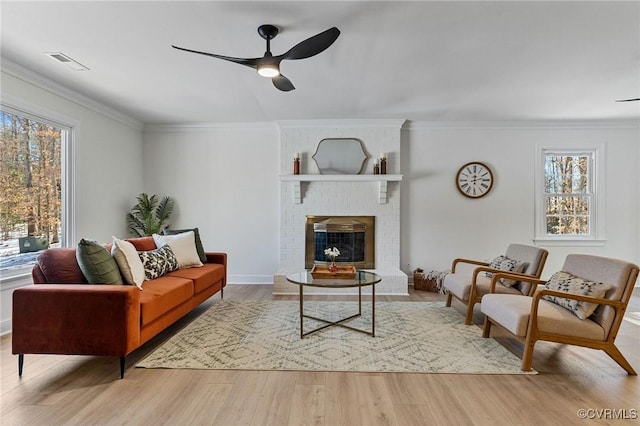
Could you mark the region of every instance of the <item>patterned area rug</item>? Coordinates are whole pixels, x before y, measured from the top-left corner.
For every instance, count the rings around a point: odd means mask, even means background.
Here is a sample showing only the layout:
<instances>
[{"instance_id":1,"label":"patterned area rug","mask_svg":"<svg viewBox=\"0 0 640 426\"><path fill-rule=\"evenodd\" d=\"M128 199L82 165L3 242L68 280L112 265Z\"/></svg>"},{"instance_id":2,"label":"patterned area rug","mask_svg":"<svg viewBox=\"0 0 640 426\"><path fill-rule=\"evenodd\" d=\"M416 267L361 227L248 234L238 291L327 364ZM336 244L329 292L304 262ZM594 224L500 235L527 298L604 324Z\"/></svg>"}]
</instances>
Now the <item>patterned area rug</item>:
<instances>
[{"instance_id":1,"label":"patterned area rug","mask_svg":"<svg viewBox=\"0 0 640 426\"><path fill-rule=\"evenodd\" d=\"M451 373L474 374L537 374L533 372L524 373L520 369L521 360L491 338L482 338L480 328L476 326L464 326L462 315L440 302L376 302L376 337L337 327L331 327L300 339L299 332L299 303L290 301L220 301L138 363L137 367L152 368L274 370ZM305 314L336 320L357 312L357 302L305 302ZM348 322L352 326L370 330L371 302L363 302L363 315ZM305 319L305 331L323 325L318 321Z\"/></svg>"}]
</instances>

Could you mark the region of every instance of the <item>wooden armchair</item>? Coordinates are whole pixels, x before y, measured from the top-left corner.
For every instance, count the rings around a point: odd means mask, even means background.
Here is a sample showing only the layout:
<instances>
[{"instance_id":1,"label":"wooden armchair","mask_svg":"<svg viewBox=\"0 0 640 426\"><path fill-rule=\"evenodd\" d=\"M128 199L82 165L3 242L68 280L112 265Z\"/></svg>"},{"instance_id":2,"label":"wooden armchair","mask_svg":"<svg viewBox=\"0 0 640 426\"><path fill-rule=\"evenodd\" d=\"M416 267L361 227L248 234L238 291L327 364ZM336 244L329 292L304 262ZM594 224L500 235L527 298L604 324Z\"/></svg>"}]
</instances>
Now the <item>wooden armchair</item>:
<instances>
[{"instance_id":1,"label":"wooden armchair","mask_svg":"<svg viewBox=\"0 0 640 426\"><path fill-rule=\"evenodd\" d=\"M457 258L452 261L451 272L444 279L443 286L447 294L446 307L450 306L454 297L466 306L465 324L469 326L472 322L475 303L480 303L484 295L488 293L491 283L491 278L486 273L493 274L504 270L490 267L490 263L471 259ZM548 255L548 251L540 247L518 244L510 244L505 254L506 258L518 261L521 265L521 272L512 273L510 279L502 275L496 283L494 292L507 294L522 295L530 295L535 287L529 281L518 278L540 278ZM458 265L463 264L477 266L471 271L459 271Z\"/></svg>"},{"instance_id":2,"label":"wooden armchair","mask_svg":"<svg viewBox=\"0 0 640 426\"><path fill-rule=\"evenodd\" d=\"M483 330L483 337L489 337L492 324L496 324L525 341L521 370L530 371L535 343L540 340L562 343L603 350L632 376L637 374L614 343L639 272L638 266L621 260L582 254L567 255L562 271L557 273L543 286L539 286L532 296L520 296L492 293L484 296L480 310L486 315ZM493 277L494 281L509 274L498 273ZM542 284L546 282L530 278L531 284ZM596 310L590 315L588 309L588 303L594 304L591 308Z\"/></svg>"}]
</instances>

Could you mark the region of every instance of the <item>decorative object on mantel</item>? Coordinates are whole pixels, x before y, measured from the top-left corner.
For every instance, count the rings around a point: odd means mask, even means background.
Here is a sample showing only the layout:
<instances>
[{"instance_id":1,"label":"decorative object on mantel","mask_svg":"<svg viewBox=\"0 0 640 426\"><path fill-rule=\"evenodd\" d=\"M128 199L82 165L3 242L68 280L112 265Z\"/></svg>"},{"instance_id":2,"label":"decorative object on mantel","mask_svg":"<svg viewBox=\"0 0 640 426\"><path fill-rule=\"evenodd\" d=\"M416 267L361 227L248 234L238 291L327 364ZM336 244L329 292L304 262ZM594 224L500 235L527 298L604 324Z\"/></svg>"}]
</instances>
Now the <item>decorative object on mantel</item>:
<instances>
[{"instance_id":1,"label":"decorative object on mantel","mask_svg":"<svg viewBox=\"0 0 640 426\"><path fill-rule=\"evenodd\" d=\"M492 188L494 180L492 172L486 164L479 162L469 162L461 167L458 171L456 177L456 185L461 194L470 198L480 198L488 194Z\"/></svg>"},{"instance_id":2,"label":"decorative object on mantel","mask_svg":"<svg viewBox=\"0 0 640 426\"><path fill-rule=\"evenodd\" d=\"M380 174L380 170L378 161L377 158L374 162L373 170L373 174L376 175Z\"/></svg>"},{"instance_id":3,"label":"decorative object on mantel","mask_svg":"<svg viewBox=\"0 0 640 426\"><path fill-rule=\"evenodd\" d=\"M295 175L299 175L300 173L300 155L299 153L295 153L294 155L293 164L293 174Z\"/></svg>"},{"instance_id":4,"label":"decorative object on mantel","mask_svg":"<svg viewBox=\"0 0 640 426\"><path fill-rule=\"evenodd\" d=\"M384 153L382 153L380 157L380 174L387 174L387 161L386 154Z\"/></svg>"},{"instance_id":5,"label":"decorative object on mantel","mask_svg":"<svg viewBox=\"0 0 640 426\"><path fill-rule=\"evenodd\" d=\"M354 279L356 275L356 268L353 266L338 266L334 265L335 269L330 271L330 265L314 265L311 271L311 274L314 279Z\"/></svg>"},{"instance_id":6,"label":"decorative object on mantel","mask_svg":"<svg viewBox=\"0 0 640 426\"><path fill-rule=\"evenodd\" d=\"M321 174L360 174L367 158L367 156L361 141L357 139L347 138L327 138L320 141L313 157Z\"/></svg>"}]
</instances>

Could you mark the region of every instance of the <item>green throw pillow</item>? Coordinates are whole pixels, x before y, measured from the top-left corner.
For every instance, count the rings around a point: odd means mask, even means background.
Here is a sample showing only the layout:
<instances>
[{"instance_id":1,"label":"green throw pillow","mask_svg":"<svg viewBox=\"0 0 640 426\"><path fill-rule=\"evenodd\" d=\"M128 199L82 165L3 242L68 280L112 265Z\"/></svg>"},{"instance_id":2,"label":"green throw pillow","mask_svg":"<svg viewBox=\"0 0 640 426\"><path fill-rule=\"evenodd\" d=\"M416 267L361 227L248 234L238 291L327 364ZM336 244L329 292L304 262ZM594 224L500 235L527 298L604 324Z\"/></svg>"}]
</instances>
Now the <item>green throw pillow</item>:
<instances>
[{"instance_id":1,"label":"green throw pillow","mask_svg":"<svg viewBox=\"0 0 640 426\"><path fill-rule=\"evenodd\" d=\"M191 229L186 229L176 230L164 229L164 235L173 235L191 231L194 231L196 249L201 262L203 263L207 263L207 258L200 237L198 227Z\"/></svg>"},{"instance_id":2,"label":"green throw pillow","mask_svg":"<svg viewBox=\"0 0 640 426\"><path fill-rule=\"evenodd\" d=\"M78 244L76 251L76 257L80 268L87 281L91 284L123 284L123 280L116 262L106 248L94 241L82 239Z\"/></svg>"}]
</instances>

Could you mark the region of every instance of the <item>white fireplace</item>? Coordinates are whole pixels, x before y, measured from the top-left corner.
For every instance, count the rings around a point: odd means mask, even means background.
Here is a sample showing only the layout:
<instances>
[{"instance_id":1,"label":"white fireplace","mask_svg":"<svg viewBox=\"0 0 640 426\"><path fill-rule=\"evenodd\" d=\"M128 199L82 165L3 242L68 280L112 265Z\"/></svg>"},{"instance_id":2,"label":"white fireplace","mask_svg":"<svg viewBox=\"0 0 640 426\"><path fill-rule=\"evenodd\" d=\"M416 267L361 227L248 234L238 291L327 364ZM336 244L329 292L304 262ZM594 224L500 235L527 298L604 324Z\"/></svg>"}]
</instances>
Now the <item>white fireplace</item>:
<instances>
[{"instance_id":1,"label":"white fireplace","mask_svg":"<svg viewBox=\"0 0 640 426\"><path fill-rule=\"evenodd\" d=\"M400 270L400 182L402 178L400 167L400 142L401 130L404 120L332 120L328 121L280 122L280 177L281 183L280 206L280 268L274 277L274 294L298 294L299 287L286 281L286 274L305 269L305 229L307 216L375 216L375 272L384 278L376 287L376 294L408 295L408 279L406 274ZM361 141L368 158L359 175L321 175L312 157L320 141L325 138L355 138ZM381 153L385 153L387 160L387 175L373 175L373 165ZM293 175L293 158L297 152L301 158L300 175ZM314 291L326 294L328 290L309 288L309 294ZM358 290L345 289L345 293L352 293Z\"/></svg>"}]
</instances>

